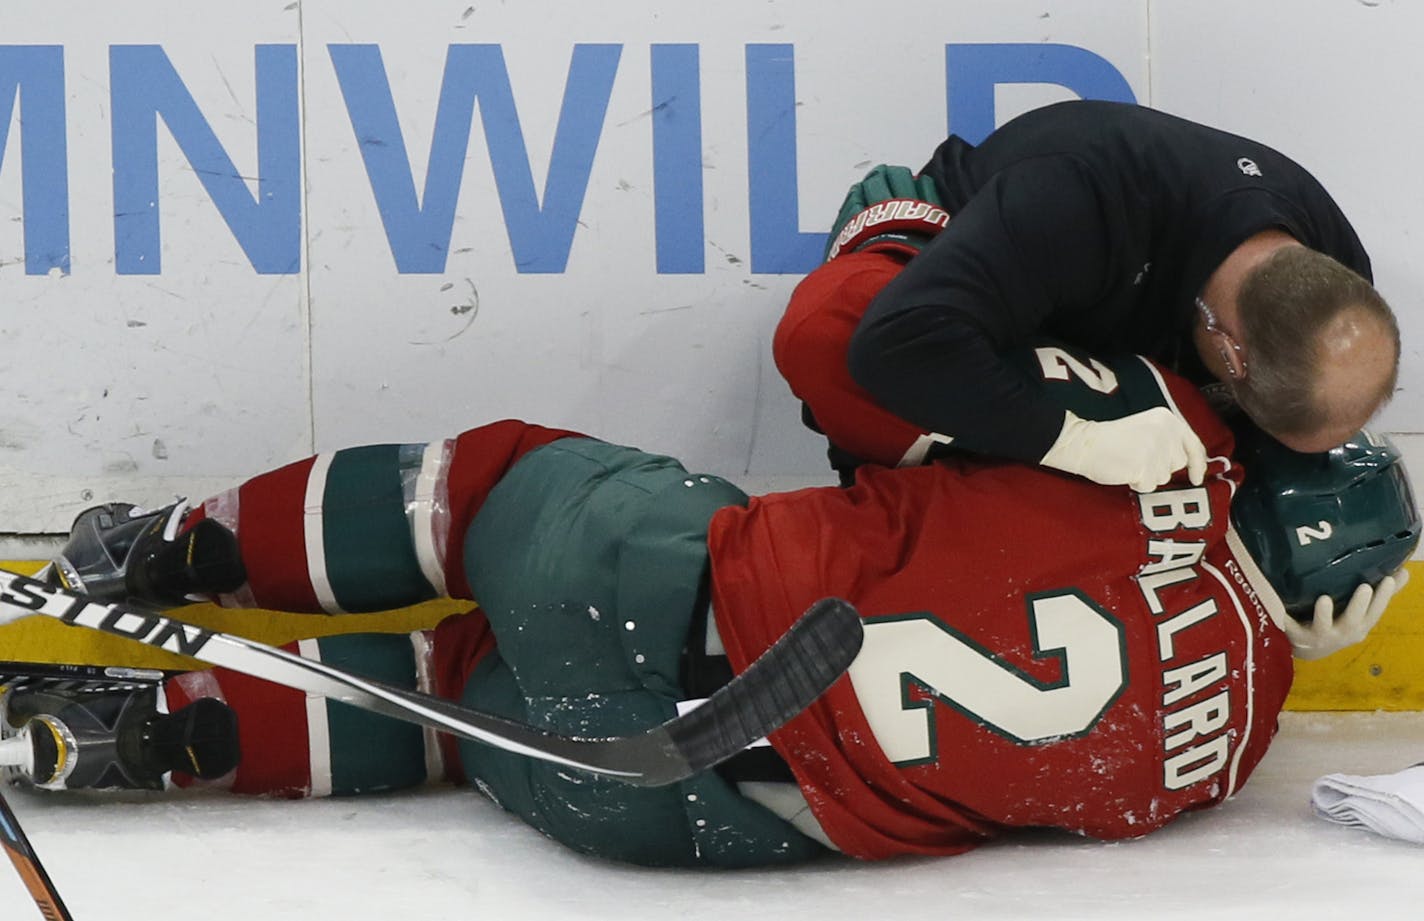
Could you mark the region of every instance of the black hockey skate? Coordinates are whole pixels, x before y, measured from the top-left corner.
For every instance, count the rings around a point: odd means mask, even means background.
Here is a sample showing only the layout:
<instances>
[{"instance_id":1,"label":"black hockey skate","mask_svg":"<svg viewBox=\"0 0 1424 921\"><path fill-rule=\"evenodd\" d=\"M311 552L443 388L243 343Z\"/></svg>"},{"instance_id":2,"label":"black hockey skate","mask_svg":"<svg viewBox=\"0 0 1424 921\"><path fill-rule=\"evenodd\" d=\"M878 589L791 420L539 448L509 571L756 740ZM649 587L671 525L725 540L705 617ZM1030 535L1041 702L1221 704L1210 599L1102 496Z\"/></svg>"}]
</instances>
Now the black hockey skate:
<instances>
[{"instance_id":1,"label":"black hockey skate","mask_svg":"<svg viewBox=\"0 0 1424 921\"><path fill-rule=\"evenodd\" d=\"M67 543L44 574L51 582L105 601L135 601L162 608L185 605L199 596L233 591L242 585L246 577L235 535L220 523L206 518L182 534L177 534L187 509L187 502L180 502L149 513L127 503L110 503L85 510L75 520Z\"/></svg>"},{"instance_id":2,"label":"black hockey skate","mask_svg":"<svg viewBox=\"0 0 1424 921\"><path fill-rule=\"evenodd\" d=\"M237 766L239 751L235 713L223 702L213 698L200 698L172 715L158 711L163 672L122 668L50 666L0 662L0 773L44 789L100 789L161 790L174 770L201 779L219 778Z\"/></svg>"}]
</instances>

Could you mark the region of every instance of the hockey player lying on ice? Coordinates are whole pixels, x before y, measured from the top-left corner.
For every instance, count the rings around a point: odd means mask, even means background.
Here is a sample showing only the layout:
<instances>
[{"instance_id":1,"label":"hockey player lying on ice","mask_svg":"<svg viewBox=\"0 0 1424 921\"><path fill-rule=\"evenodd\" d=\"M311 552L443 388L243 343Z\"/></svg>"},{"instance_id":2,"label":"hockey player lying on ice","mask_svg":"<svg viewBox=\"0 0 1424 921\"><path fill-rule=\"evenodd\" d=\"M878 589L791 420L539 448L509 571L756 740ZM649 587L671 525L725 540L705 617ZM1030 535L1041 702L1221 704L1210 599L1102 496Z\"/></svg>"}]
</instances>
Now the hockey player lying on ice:
<instances>
[{"instance_id":1,"label":"hockey player lying on ice","mask_svg":"<svg viewBox=\"0 0 1424 921\"><path fill-rule=\"evenodd\" d=\"M468 743L441 743L442 777L467 781L539 830L581 852L650 865L742 866L800 861L834 849L862 859L962 852L1018 827L1053 827L1105 839L1139 836L1239 791L1267 749L1292 678L1292 652L1313 657L1363 637L1398 584L1420 528L1402 466L1392 447L1362 435L1329 455L1294 455L1260 439L1233 450L1233 434L1191 385L1134 356L1104 364L1053 345L1022 353L1026 384L1042 388L1084 419L1103 419L1162 405L1182 414L1204 441L1211 461L1202 487L1178 480L1146 495L1026 465L953 458L910 469L861 468L855 485L749 498L722 479L687 473L675 460L513 420L476 428L443 443L348 448L263 474L190 510L130 515L129 506L107 506L81 515L57 569L92 593L179 605L190 595L218 595L223 604L330 613L392 609L444 594L481 605L417 635L352 635L318 640L320 658L564 733L610 736L666 720L681 700L703 697L765 649L810 603L832 594L852 601L866 619L865 647L847 677L763 746L677 786L641 789ZM241 793L298 796L393 790L428 779L422 729L217 669L174 677L162 687L169 712L206 697L222 699L236 716L236 742L220 705L167 718L190 736L184 765ZM179 785L192 782L133 726L117 748L124 783L152 784L167 767ZM42 710L64 721L64 700L13 692L6 702L11 724ZM68 762L75 778L97 774L82 747ZM180 536L165 541L164 524L181 520Z\"/></svg>"}]
</instances>

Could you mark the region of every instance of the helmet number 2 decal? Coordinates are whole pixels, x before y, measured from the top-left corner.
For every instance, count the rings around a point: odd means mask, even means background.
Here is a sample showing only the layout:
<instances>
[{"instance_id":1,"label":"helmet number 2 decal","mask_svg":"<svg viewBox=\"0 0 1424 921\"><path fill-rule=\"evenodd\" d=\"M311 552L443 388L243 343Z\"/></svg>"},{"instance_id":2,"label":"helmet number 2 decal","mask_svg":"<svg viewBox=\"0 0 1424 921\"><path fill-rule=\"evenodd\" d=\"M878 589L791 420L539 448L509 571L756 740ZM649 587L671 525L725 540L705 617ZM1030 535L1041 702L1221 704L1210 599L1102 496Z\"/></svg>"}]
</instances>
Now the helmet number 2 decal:
<instances>
[{"instance_id":1,"label":"helmet number 2 decal","mask_svg":"<svg viewBox=\"0 0 1424 921\"><path fill-rule=\"evenodd\" d=\"M1058 659L1058 679L1045 681L1023 672L926 613L894 615L866 620L864 647L848 672L871 730L888 759L899 765L931 763L938 760L935 707L940 702L992 731L1023 745L1038 744L1081 735L1092 729L1126 685L1126 646L1121 626L1099 606L1074 590L1031 596L1027 607L1035 659ZM931 692L926 699L914 699L909 691L915 685Z\"/></svg>"},{"instance_id":2,"label":"helmet number 2 decal","mask_svg":"<svg viewBox=\"0 0 1424 921\"><path fill-rule=\"evenodd\" d=\"M1333 528L1329 521L1321 520L1316 526L1303 525L1296 528L1296 537L1300 546L1306 546L1314 540L1327 540L1333 535Z\"/></svg>"}]
</instances>

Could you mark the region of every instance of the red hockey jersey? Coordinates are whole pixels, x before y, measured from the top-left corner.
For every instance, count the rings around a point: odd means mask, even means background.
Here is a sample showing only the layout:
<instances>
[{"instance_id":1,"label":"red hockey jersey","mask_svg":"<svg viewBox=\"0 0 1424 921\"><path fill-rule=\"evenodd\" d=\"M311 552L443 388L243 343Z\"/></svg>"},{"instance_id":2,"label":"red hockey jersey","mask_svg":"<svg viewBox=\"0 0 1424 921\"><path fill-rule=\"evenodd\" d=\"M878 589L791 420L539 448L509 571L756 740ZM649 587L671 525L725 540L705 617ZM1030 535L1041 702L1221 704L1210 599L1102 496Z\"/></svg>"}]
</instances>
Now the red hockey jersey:
<instances>
[{"instance_id":1,"label":"red hockey jersey","mask_svg":"<svg viewBox=\"0 0 1424 921\"><path fill-rule=\"evenodd\" d=\"M1281 605L1231 529L1227 509L1241 472L1229 458L1231 435L1193 387L1134 356L1105 366L1051 347L1033 353L1045 386L1066 393L1075 412L1101 418L1157 405L1175 406L1200 434L1213 460L1202 488L1177 482L1149 495L1103 486L1031 466L958 460L905 469L861 468L856 485L766 496L716 514L709 533L715 620L735 670L743 669L815 600L833 594L856 604L866 621L866 645L846 678L771 740L793 770L824 830L843 851L862 858L961 852L1009 827L1055 827L1102 838L1134 837L1155 830L1182 812L1222 802L1244 783L1267 749L1293 676L1290 643L1278 627Z\"/></svg>"}]
</instances>

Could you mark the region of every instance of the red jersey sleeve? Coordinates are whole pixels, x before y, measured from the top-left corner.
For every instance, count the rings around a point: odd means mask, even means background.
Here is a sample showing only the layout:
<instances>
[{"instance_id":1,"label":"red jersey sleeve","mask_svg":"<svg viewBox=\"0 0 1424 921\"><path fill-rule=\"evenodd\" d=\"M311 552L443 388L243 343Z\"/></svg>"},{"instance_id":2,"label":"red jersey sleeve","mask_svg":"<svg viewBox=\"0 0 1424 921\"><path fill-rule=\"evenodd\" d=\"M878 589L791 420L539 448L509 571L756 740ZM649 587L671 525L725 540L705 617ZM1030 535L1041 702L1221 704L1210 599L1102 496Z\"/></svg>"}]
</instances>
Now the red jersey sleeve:
<instances>
[{"instance_id":1,"label":"red jersey sleeve","mask_svg":"<svg viewBox=\"0 0 1424 921\"><path fill-rule=\"evenodd\" d=\"M797 285L774 335L772 345L774 361L794 394L809 408L818 426L832 444L863 461L891 467L921 464L936 445L951 442L951 437L932 433L898 417L877 405L868 393L852 380L847 364L848 346L868 303L903 266L899 259L882 251L845 254L817 268Z\"/></svg>"}]
</instances>

